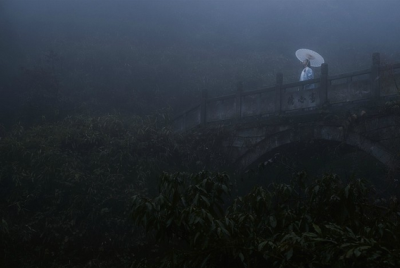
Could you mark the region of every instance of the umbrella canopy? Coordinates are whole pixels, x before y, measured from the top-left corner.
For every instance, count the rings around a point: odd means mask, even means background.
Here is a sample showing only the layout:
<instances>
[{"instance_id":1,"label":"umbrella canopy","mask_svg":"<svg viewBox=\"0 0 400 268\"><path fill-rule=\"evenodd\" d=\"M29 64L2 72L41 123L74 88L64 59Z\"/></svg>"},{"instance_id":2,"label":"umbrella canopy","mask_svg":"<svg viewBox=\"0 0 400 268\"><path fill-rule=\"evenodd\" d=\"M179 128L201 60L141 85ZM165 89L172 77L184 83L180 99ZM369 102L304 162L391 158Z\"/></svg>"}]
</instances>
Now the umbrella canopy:
<instances>
[{"instance_id":1,"label":"umbrella canopy","mask_svg":"<svg viewBox=\"0 0 400 268\"><path fill-rule=\"evenodd\" d=\"M298 49L295 54L296 54L296 57L302 62L307 59L310 61L310 65L314 67L320 67L324 62L324 60L322 56L316 52L312 50L308 49Z\"/></svg>"}]
</instances>

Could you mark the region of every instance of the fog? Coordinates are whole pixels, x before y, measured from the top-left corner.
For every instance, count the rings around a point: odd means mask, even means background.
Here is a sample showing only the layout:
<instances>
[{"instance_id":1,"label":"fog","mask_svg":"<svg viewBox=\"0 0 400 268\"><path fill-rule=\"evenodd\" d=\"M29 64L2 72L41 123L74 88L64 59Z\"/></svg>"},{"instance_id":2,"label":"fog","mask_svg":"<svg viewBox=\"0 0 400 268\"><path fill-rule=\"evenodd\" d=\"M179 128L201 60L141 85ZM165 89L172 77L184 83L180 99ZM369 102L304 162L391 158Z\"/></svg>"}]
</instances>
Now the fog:
<instances>
[{"instance_id":1,"label":"fog","mask_svg":"<svg viewBox=\"0 0 400 268\"><path fill-rule=\"evenodd\" d=\"M246 91L275 86L277 73L283 73L283 83L297 82L304 65L295 56L296 49L311 49L324 56L330 75L364 70L371 67L373 53L380 52L382 65L400 64L400 0L61 0L0 0L0 219L0 267L76 267L375 267L400 267L399 234L399 134L400 102L390 94L398 90L399 73L377 76L378 68L339 79L337 84L327 85L334 79L316 80L263 92L205 102L181 116L183 111L200 102L205 89L210 97L236 93L239 80ZM377 99L378 87L386 81L391 93ZM320 74L320 68L313 67L316 79ZM237 203L234 197L244 195ZM241 117L237 125L231 122Z\"/></svg>"},{"instance_id":2,"label":"fog","mask_svg":"<svg viewBox=\"0 0 400 268\"><path fill-rule=\"evenodd\" d=\"M272 85L277 72L284 73L284 82L297 81L301 66L293 53L299 48L313 49L322 55L329 66L330 75L369 68L372 52L380 52L384 63L400 62L400 1L394 0L326 0L210 1L183 0L179 1L113 1L65 0L39 1L3 0L0 4L0 64L1 88L3 93L12 89L16 80L26 79L21 76L21 68L35 69L45 65L50 51L56 56L51 59L63 91L76 97L74 103L93 98L113 101L111 108L119 107L140 106L134 113L147 112L167 105L177 110L197 101L202 89L207 88L212 96L234 92L237 81L243 81L246 90Z\"/></svg>"}]
</instances>

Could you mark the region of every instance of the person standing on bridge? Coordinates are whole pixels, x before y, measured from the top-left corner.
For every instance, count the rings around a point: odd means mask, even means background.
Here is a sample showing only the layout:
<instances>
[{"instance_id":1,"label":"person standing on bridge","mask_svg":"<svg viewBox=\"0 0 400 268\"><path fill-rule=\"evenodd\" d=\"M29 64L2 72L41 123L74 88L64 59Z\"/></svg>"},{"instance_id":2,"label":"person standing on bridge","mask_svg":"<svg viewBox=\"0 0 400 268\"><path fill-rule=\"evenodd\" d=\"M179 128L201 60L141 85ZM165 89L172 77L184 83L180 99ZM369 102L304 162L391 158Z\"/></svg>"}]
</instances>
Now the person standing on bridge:
<instances>
[{"instance_id":1,"label":"person standing on bridge","mask_svg":"<svg viewBox=\"0 0 400 268\"><path fill-rule=\"evenodd\" d=\"M303 64L304 68L302 72L301 73L300 77L300 81L304 81L312 79L314 79L314 75L313 71L310 66L310 62L308 59L304 59L306 60L303 60ZM315 84L309 84L304 86L304 89L310 89L315 88Z\"/></svg>"},{"instance_id":2,"label":"person standing on bridge","mask_svg":"<svg viewBox=\"0 0 400 268\"><path fill-rule=\"evenodd\" d=\"M316 67L320 67L324 62L324 61L323 57L316 52L312 50L306 49L300 49L295 52L297 58L301 61L304 67L303 71L301 73L300 77L300 81L304 81L312 79L314 79L314 74L312 68L311 70L311 66ZM305 89L311 89L315 88L315 84L308 84L303 87Z\"/></svg>"}]
</instances>

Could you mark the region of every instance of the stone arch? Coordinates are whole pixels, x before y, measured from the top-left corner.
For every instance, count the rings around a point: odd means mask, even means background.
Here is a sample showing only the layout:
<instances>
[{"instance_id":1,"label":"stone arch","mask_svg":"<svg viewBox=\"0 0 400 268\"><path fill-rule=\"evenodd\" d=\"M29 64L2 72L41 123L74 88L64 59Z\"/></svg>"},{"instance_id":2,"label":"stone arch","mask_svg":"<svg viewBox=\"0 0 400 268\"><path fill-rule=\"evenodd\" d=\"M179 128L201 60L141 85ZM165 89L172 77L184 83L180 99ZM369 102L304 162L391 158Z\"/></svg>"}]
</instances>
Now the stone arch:
<instances>
[{"instance_id":1,"label":"stone arch","mask_svg":"<svg viewBox=\"0 0 400 268\"><path fill-rule=\"evenodd\" d=\"M388 150L378 143L374 142L355 132L345 132L344 127L326 126L315 126L313 127L308 127L292 128L270 135L259 142L251 148L247 150L235 161L235 165L239 167L241 171L245 170L265 154L281 146L295 142L314 140L322 140L342 142L348 145L353 146L363 151L372 156L389 168L394 167L395 161L395 156Z\"/></svg>"}]
</instances>

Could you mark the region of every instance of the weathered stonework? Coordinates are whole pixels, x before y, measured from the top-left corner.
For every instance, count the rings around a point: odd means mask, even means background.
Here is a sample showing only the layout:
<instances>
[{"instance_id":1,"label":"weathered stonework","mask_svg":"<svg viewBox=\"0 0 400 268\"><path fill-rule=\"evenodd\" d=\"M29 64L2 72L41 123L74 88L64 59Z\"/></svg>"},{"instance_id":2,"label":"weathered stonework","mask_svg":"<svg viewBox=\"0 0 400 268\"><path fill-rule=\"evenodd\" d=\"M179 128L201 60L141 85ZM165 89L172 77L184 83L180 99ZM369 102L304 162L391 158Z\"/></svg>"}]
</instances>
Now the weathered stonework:
<instances>
[{"instance_id":1,"label":"weathered stonework","mask_svg":"<svg viewBox=\"0 0 400 268\"><path fill-rule=\"evenodd\" d=\"M361 115L354 115L344 116L342 112L336 114L332 113L328 115L324 113L319 114L319 116L295 116L283 118L280 123L263 120L251 123L242 121L232 128L232 136L233 142L230 143L230 149L235 153L236 159L235 167L242 171L254 163L264 155L277 148L284 145L296 142L308 142L314 140L321 140L332 141L346 144L359 149L374 157L389 168L394 168L400 165L400 114L394 114L382 113L376 114L377 109L372 107ZM329 116L336 119L334 121L326 120Z\"/></svg>"},{"instance_id":2,"label":"weathered stonework","mask_svg":"<svg viewBox=\"0 0 400 268\"><path fill-rule=\"evenodd\" d=\"M176 131L185 131L189 129L198 127L203 128L219 126L223 126L230 129L231 136L225 145L236 159L235 167L240 170L244 170L265 154L281 146L296 142L319 140L331 141L346 144L357 148L376 158L390 169L397 170L400 166L400 93L396 81L400 79L400 63L389 66L380 66L379 53L373 53L371 69L339 75L328 76L328 64L322 64L320 78L311 80L287 84L283 84L283 75L278 73L275 86L265 89L243 92L241 83L238 83L237 93L208 100L206 90L200 104L176 117L173 123ZM315 88L308 90L303 89L306 84L314 84ZM390 72L390 79L384 74Z\"/></svg>"}]
</instances>

